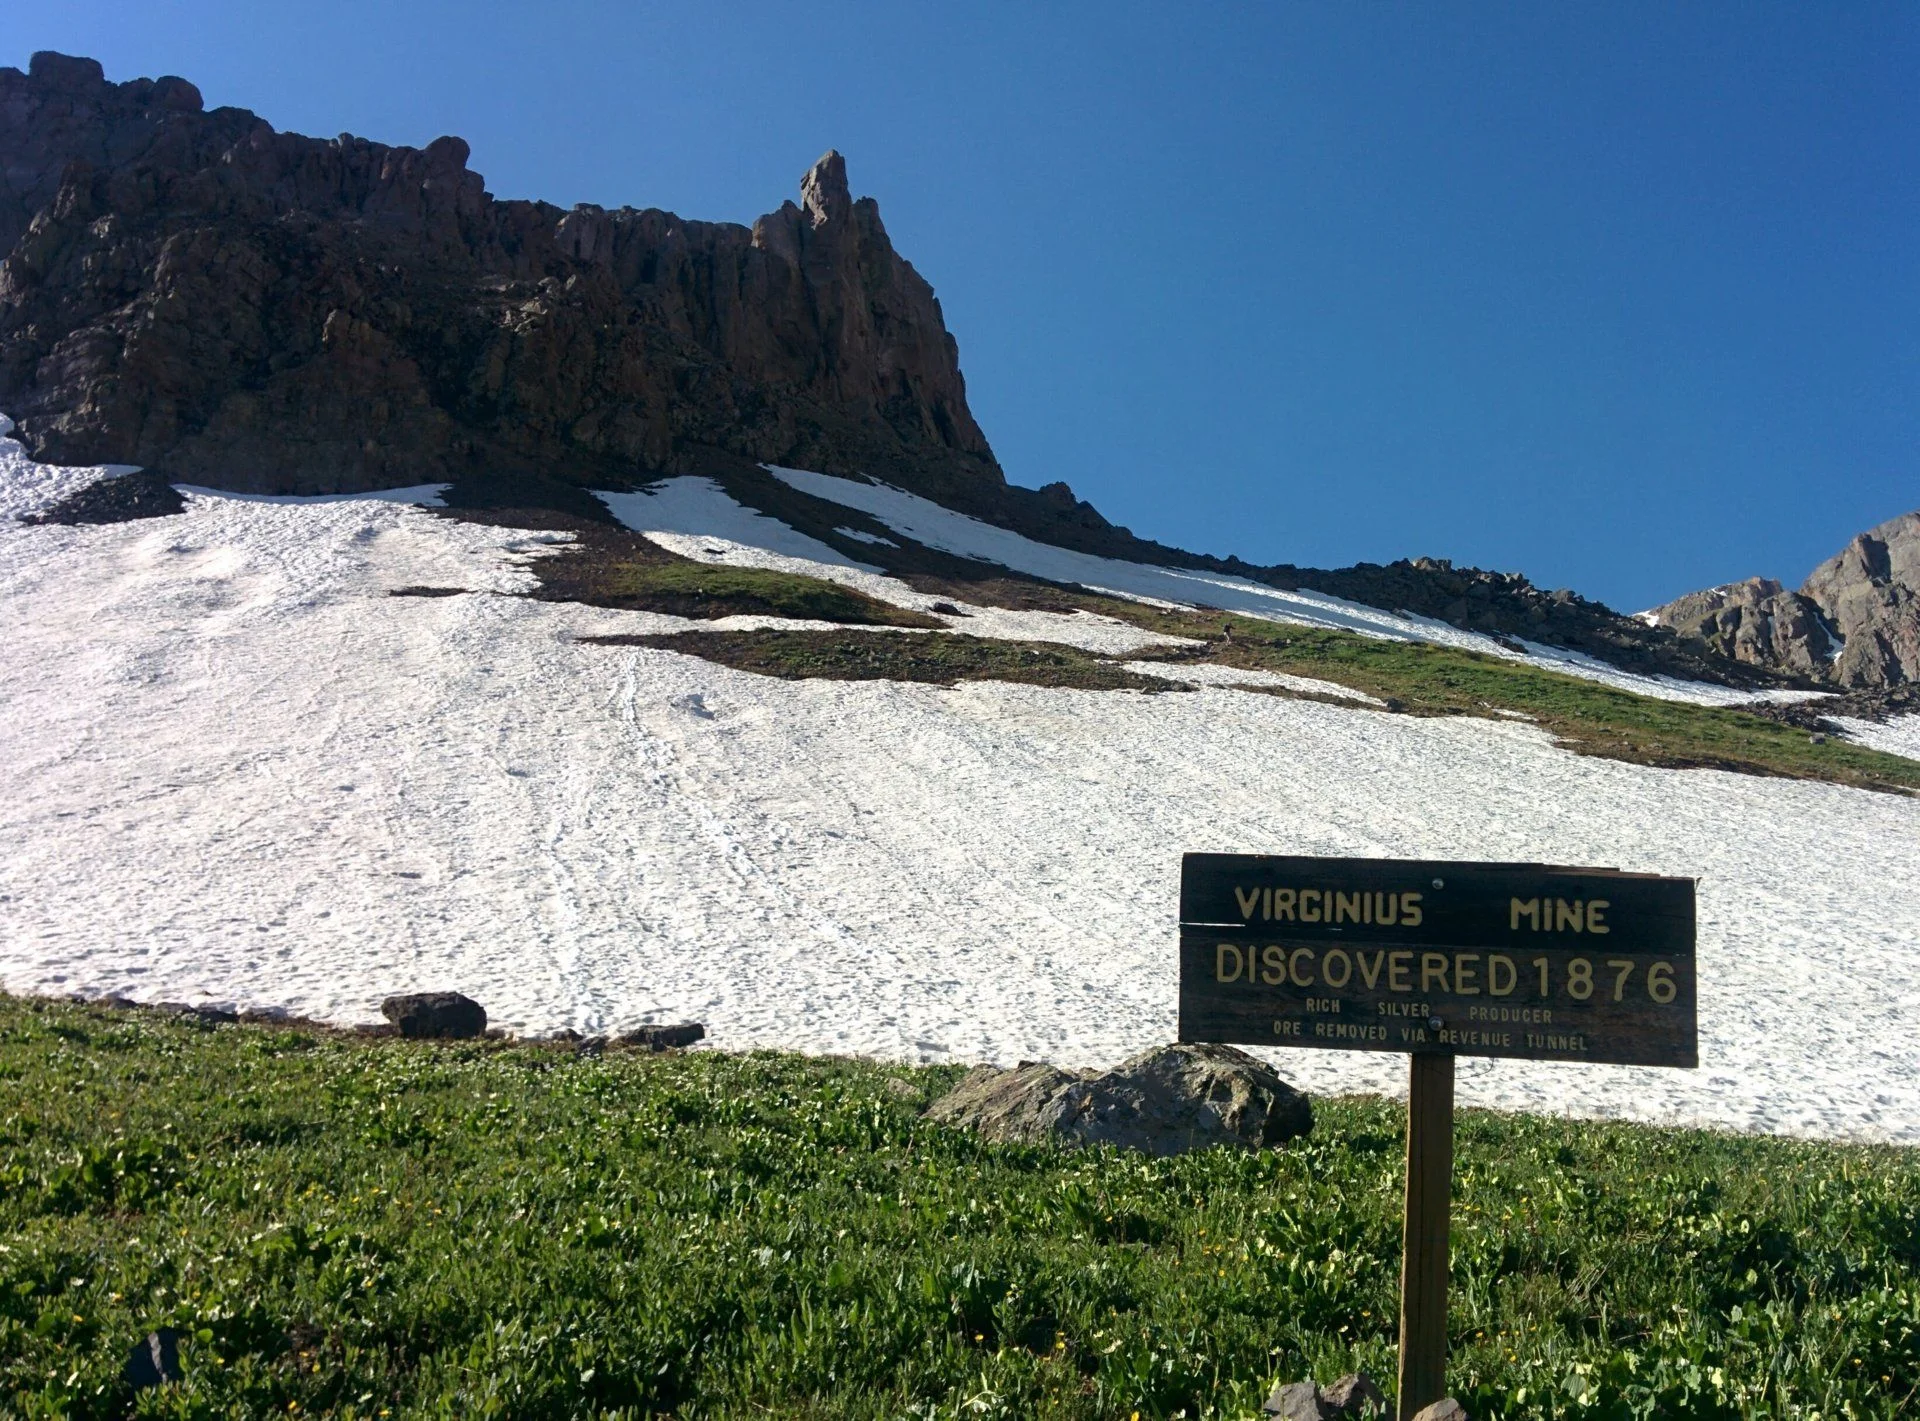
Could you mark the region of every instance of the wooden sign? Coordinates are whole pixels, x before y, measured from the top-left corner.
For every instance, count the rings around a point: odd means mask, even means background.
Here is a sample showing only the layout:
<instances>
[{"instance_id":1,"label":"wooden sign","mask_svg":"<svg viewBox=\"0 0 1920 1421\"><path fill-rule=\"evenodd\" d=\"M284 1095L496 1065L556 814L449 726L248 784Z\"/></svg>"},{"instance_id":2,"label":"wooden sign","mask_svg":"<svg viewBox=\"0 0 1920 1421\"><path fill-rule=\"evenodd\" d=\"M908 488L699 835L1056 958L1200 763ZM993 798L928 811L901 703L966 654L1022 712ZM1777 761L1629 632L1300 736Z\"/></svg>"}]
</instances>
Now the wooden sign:
<instances>
[{"instance_id":1,"label":"wooden sign","mask_svg":"<svg viewBox=\"0 0 1920 1421\"><path fill-rule=\"evenodd\" d=\"M1692 881L1598 869L1522 864L1189 854L1182 861L1179 1040L1401 1052L1410 1054L1397 1416L1404 1421L1445 1395L1454 1060L1457 1054L1686 1067L1697 1066L1694 885Z\"/></svg>"},{"instance_id":2,"label":"wooden sign","mask_svg":"<svg viewBox=\"0 0 1920 1421\"><path fill-rule=\"evenodd\" d=\"M1179 1040L1683 1067L1697 1066L1694 885L1691 880L1549 865L1192 854L1182 860Z\"/></svg>"}]
</instances>

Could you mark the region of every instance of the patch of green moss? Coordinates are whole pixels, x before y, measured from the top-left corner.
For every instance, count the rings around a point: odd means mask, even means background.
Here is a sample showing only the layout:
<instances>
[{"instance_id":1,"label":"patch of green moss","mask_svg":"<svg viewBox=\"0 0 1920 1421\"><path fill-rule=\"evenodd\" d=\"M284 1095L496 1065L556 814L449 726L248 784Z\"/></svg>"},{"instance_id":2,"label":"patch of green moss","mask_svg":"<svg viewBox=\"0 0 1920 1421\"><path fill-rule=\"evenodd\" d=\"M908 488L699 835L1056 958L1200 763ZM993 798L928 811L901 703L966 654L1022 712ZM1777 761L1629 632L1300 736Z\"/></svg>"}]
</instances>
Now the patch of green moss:
<instances>
[{"instance_id":1,"label":"patch of green moss","mask_svg":"<svg viewBox=\"0 0 1920 1421\"><path fill-rule=\"evenodd\" d=\"M698 562L670 552L638 534L592 525L574 524L575 542L530 565L540 584L536 597L627 610L643 610L696 619L714 619L735 615L756 615L862 625L934 628L946 625L935 618L894 606L847 587L826 580L772 570Z\"/></svg>"},{"instance_id":2,"label":"patch of green moss","mask_svg":"<svg viewBox=\"0 0 1920 1421\"><path fill-rule=\"evenodd\" d=\"M1170 611L1119 599L1061 589L1051 593L1060 608L1094 612L1199 645L1141 649L1129 658L1166 662L1173 677L1184 664L1274 671L1332 682L1383 701L1390 711L1418 715L1463 715L1494 719L1526 718L1576 753L1666 768L1711 768L1740 773L1812 779L1883 791L1920 790L1920 764L1751 711L1653 698L1530 664L1432 643L1397 641L1212 612ZM597 639L683 651L740 669L786 678L887 679L953 684L962 680L1004 680L1087 689L1170 690L1166 682L1128 672L1108 658L1053 643L1009 642L950 633L927 638L771 630Z\"/></svg>"},{"instance_id":3,"label":"patch of green moss","mask_svg":"<svg viewBox=\"0 0 1920 1421\"><path fill-rule=\"evenodd\" d=\"M809 577L765 569L725 566L681 560L657 563L629 563L605 570L596 581L597 604L706 619L745 614L857 624L936 629L945 624L935 618L895 606L838 584Z\"/></svg>"}]
</instances>

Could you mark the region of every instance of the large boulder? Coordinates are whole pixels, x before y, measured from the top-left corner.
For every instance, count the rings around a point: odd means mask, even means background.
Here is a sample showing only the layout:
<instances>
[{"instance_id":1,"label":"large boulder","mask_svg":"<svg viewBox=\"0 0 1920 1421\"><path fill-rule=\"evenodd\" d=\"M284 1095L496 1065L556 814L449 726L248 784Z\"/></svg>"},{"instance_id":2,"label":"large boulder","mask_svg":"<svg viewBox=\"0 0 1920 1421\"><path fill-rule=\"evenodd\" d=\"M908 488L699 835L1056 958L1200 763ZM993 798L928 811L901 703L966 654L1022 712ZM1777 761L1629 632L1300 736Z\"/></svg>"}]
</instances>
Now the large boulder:
<instances>
[{"instance_id":1,"label":"large boulder","mask_svg":"<svg viewBox=\"0 0 1920 1421\"><path fill-rule=\"evenodd\" d=\"M926 1111L930 1120L974 1129L990 1139L1034 1143L1050 1139L1078 1145L1108 1144L1163 1157L1210 1146L1271 1147L1311 1132L1311 1103L1261 1061L1232 1047L1206 1044L1182 1044L1148 1050L1103 1073L1078 1073L1043 1064L1024 1064L1014 1070L980 1067Z\"/></svg>"},{"instance_id":2,"label":"large boulder","mask_svg":"<svg viewBox=\"0 0 1920 1421\"><path fill-rule=\"evenodd\" d=\"M463 1039L481 1037L486 1032L487 1014L479 1003L457 992L433 992L391 996L381 1003L382 1014L395 1026L403 1037Z\"/></svg>"}]
</instances>

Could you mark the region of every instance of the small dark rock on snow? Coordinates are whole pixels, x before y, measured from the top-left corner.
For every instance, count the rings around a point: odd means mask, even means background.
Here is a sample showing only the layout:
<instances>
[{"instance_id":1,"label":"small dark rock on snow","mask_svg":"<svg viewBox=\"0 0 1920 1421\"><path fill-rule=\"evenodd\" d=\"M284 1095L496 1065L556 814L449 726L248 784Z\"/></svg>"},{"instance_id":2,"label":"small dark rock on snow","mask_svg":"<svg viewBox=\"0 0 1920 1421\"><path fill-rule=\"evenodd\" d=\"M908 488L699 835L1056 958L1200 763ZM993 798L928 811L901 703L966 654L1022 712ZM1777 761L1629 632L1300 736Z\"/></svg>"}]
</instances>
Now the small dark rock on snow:
<instances>
[{"instance_id":1,"label":"small dark rock on snow","mask_svg":"<svg viewBox=\"0 0 1920 1421\"><path fill-rule=\"evenodd\" d=\"M480 1037L486 1032L487 1018L485 1010L479 1003L457 992L434 992L392 996L381 1003L382 1014L397 1028L401 1036L411 1038L467 1039Z\"/></svg>"}]
</instances>

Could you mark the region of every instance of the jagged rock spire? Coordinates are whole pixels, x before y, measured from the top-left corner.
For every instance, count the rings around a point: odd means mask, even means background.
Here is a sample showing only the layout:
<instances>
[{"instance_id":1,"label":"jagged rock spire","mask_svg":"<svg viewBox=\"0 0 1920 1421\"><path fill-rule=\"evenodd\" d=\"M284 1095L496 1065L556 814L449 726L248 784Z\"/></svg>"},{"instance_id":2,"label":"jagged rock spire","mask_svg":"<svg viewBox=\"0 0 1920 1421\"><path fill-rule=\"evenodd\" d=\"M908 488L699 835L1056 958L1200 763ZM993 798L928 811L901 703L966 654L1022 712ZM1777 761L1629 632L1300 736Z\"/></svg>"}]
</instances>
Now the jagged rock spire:
<instances>
[{"instance_id":1,"label":"jagged rock spire","mask_svg":"<svg viewBox=\"0 0 1920 1421\"><path fill-rule=\"evenodd\" d=\"M852 202L844 157L836 150L830 149L812 166L802 180L801 187L803 205L814 229L844 218L851 212Z\"/></svg>"},{"instance_id":2,"label":"jagged rock spire","mask_svg":"<svg viewBox=\"0 0 1920 1421\"><path fill-rule=\"evenodd\" d=\"M648 210L555 207L491 197L462 140L446 136L421 149L283 133L238 108L208 110L184 79L108 82L96 61L40 53L27 73L0 64L0 401L34 456L60 462L113 462L192 472L194 481L270 493L345 492L399 481L485 479L518 489L556 469L568 483L765 462L883 477L936 495L994 497L1005 482L967 405L958 352L930 286L893 248L871 199L853 200L842 155L829 150L807 172L798 195L749 229Z\"/></svg>"}]
</instances>

